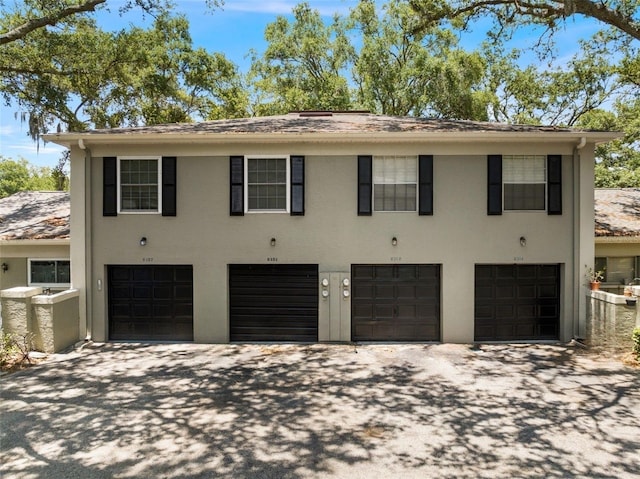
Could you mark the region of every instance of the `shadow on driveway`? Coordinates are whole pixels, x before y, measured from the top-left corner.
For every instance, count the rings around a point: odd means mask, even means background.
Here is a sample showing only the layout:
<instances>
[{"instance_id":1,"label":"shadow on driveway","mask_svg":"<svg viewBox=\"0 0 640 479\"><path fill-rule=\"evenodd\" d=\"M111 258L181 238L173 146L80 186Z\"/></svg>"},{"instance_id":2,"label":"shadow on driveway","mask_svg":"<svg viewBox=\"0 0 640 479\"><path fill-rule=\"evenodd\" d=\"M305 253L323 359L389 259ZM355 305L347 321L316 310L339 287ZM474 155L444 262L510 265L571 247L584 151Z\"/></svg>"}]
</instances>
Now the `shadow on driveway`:
<instances>
[{"instance_id":1,"label":"shadow on driveway","mask_svg":"<svg viewBox=\"0 0 640 479\"><path fill-rule=\"evenodd\" d=\"M543 345L496 345L473 348L461 345L276 345L108 344L95 345L1 379L0 474L5 478L215 478L436 477L477 478L488 477L637 477L640 472L640 374L617 363L577 354L570 347Z\"/></svg>"}]
</instances>

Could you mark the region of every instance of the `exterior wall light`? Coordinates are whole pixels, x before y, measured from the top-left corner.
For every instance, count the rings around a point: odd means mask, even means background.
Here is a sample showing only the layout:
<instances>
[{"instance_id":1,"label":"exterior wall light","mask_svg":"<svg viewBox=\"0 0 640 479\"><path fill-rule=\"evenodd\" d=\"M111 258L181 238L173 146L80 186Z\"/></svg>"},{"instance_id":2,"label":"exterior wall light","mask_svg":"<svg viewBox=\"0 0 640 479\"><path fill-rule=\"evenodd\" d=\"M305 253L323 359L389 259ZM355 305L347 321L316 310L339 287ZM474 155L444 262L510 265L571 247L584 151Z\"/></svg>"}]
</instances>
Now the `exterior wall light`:
<instances>
[{"instance_id":1,"label":"exterior wall light","mask_svg":"<svg viewBox=\"0 0 640 479\"><path fill-rule=\"evenodd\" d=\"M523 236L521 236L519 240L520 241L520 245L523 247L525 247L527 242L526 238Z\"/></svg>"},{"instance_id":2,"label":"exterior wall light","mask_svg":"<svg viewBox=\"0 0 640 479\"><path fill-rule=\"evenodd\" d=\"M272 247L275 247L276 245L276 238L271 238L270 243Z\"/></svg>"},{"instance_id":3,"label":"exterior wall light","mask_svg":"<svg viewBox=\"0 0 640 479\"><path fill-rule=\"evenodd\" d=\"M393 246L397 246L398 240L397 241L397 237L394 236L391 241L391 243Z\"/></svg>"},{"instance_id":4,"label":"exterior wall light","mask_svg":"<svg viewBox=\"0 0 640 479\"><path fill-rule=\"evenodd\" d=\"M8 271L9 267L7 263L3 262L1 265L1 268L3 272L4 272Z\"/></svg>"},{"instance_id":5,"label":"exterior wall light","mask_svg":"<svg viewBox=\"0 0 640 479\"><path fill-rule=\"evenodd\" d=\"M139 242L140 246L145 246L147 243L147 239L146 237L142 237Z\"/></svg>"}]
</instances>

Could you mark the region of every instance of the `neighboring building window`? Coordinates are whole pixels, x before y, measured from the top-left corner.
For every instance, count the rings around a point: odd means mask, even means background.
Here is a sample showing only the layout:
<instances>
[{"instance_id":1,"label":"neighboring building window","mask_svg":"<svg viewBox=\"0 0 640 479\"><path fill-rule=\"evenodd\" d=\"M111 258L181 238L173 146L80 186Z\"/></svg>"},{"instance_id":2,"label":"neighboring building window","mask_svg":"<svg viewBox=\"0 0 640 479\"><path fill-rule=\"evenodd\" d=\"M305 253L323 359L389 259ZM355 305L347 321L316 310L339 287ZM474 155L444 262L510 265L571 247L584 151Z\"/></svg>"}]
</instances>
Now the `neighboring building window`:
<instances>
[{"instance_id":1,"label":"neighboring building window","mask_svg":"<svg viewBox=\"0 0 640 479\"><path fill-rule=\"evenodd\" d=\"M55 287L70 286L70 260L54 259L29 259L29 285Z\"/></svg>"},{"instance_id":2,"label":"neighboring building window","mask_svg":"<svg viewBox=\"0 0 640 479\"><path fill-rule=\"evenodd\" d=\"M288 212L289 198L289 156L282 157L246 157L246 195L247 212Z\"/></svg>"},{"instance_id":3,"label":"neighboring building window","mask_svg":"<svg viewBox=\"0 0 640 479\"><path fill-rule=\"evenodd\" d=\"M160 170L160 158L119 158L118 169L119 193L119 212L134 212L141 213L148 212L155 213L160 211L159 206L161 201L160 194L161 189L160 184L161 177Z\"/></svg>"},{"instance_id":4,"label":"neighboring building window","mask_svg":"<svg viewBox=\"0 0 640 479\"><path fill-rule=\"evenodd\" d=\"M374 211L410 211L415 212L417 208L417 156L373 156L373 187Z\"/></svg>"},{"instance_id":5,"label":"neighboring building window","mask_svg":"<svg viewBox=\"0 0 640 479\"><path fill-rule=\"evenodd\" d=\"M503 155L503 164L504 210L546 210L546 157L542 155Z\"/></svg>"},{"instance_id":6,"label":"neighboring building window","mask_svg":"<svg viewBox=\"0 0 640 479\"><path fill-rule=\"evenodd\" d=\"M627 284L633 281L638 276L637 271L640 264L640 257L595 257L595 270L604 271L604 281L611 283Z\"/></svg>"}]
</instances>

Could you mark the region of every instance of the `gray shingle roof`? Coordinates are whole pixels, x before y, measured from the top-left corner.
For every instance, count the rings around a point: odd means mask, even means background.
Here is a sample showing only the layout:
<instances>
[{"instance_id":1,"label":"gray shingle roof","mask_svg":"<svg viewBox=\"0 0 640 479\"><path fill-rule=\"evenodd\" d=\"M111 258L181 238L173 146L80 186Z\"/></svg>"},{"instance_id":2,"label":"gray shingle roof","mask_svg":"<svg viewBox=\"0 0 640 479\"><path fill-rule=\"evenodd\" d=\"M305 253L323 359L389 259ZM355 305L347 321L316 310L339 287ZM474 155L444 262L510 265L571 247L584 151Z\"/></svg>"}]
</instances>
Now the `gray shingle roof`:
<instances>
[{"instance_id":1,"label":"gray shingle roof","mask_svg":"<svg viewBox=\"0 0 640 479\"><path fill-rule=\"evenodd\" d=\"M640 236L640 188L620 188L618 189L596 189L594 193L595 205L595 237L601 237L614 236L618 237L627 236Z\"/></svg>"},{"instance_id":2,"label":"gray shingle roof","mask_svg":"<svg viewBox=\"0 0 640 479\"><path fill-rule=\"evenodd\" d=\"M488 122L401 117L381 115L362 112L294 112L284 115L218 120L196 123L179 123L134 127L90 130L82 134L145 134L162 133L187 134L192 133L243 134L278 133L285 134L320 133L431 132L571 132L579 131L575 129L549 126L518 125Z\"/></svg>"},{"instance_id":3,"label":"gray shingle roof","mask_svg":"<svg viewBox=\"0 0 640 479\"><path fill-rule=\"evenodd\" d=\"M0 240L51 239L67 239L70 235L70 196L68 192L25 191L0 199Z\"/></svg>"}]
</instances>

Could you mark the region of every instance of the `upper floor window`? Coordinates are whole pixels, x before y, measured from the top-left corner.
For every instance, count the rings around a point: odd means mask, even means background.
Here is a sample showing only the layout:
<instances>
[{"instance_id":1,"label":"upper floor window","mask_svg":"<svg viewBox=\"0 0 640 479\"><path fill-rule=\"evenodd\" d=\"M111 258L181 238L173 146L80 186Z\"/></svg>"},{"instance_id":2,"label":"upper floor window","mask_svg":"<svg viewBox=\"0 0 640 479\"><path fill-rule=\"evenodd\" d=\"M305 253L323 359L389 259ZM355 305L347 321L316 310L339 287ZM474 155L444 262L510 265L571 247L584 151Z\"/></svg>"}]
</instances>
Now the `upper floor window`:
<instances>
[{"instance_id":1,"label":"upper floor window","mask_svg":"<svg viewBox=\"0 0 640 479\"><path fill-rule=\"evenodd\" d=\"M119 204L119 212L156 213L160 211L161 197L161 181L160 158L156 157L138 157L124 158L120 157L118 162Z\"/></svg>"},{"instance_id":2,"label":"upper floor window","mask_svg":"<svg viewBox=\"0 0 640 479\"><path fill-rule=\"evenodd\" d=\"M546 211L548 215L561 215L563 210L562 171L563 167L562 156L557 154L543 155L505 155L493 154L487 156L487 215L500 215L505 211Z\"/></svg>"},{"instance_id":3,"label":"upper floor window","mask_svg":"<svg viewBox=\"0 0 640 479\"><path fill-rule=\"evenodd\" d=\"M61 287L70 286L70 260L66 259L29 259L29 276L28 281L30 285L53 287Z\"/></svg>"},{"instance_id":4,"label":"upper floor window","mask_svg":"<svg viewBox=\"0 0 640 479\"><path fill-rule=\"evenodd\" d=\"M546 206L546 157L542 155L504 155L503 160L504 210L545 210Z\"/></svg>"},{"instance_id":5,"label":"upper floor window","mask_svg":"<svg viewBox=\"0 0 640 479\"><path fill-rule=\"evenodd\" d=\"M418 168L416 156L373 156L373 189L374 211L408 211L415 212L417 208L417 194Z\"/></svg>"},{"instance_id":6,"label":"upper floor window","mask_svg":"<svg viewBox=\"0 0 640 479\"><path fill-rule=\"evenodd\" d=\"M289 187L290 177L288 156L281 157L246 157L246 196L247 211L276 212L288 212L289 198Z\"/></svg>"}]
</instances>

